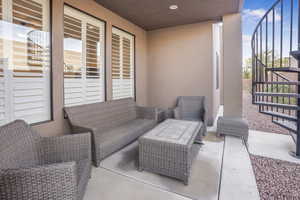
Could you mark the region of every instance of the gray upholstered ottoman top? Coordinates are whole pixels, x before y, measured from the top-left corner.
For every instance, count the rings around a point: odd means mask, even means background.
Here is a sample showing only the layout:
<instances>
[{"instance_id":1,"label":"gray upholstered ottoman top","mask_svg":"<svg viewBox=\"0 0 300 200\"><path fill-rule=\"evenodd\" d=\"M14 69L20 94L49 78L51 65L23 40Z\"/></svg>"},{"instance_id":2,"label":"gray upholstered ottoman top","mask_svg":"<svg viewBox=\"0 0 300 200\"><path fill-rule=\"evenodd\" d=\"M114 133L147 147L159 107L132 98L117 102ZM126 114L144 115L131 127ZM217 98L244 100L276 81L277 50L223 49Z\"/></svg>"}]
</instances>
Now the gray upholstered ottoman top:
<instances>
[{"instance_id":1,"label":"gray upholstered ottoman top","mask_svg":"<svg viewBox=\"0 0 300 200\"><path fill-rule=\"evenodd\" d=\"M153 129L143 136L140 138L143 140L147 139L152 140L164 142L177 144L180 145L187 145L192 141L194 140L198 133L201 127L202 123L198 122L190 121L176 120L172 119L168 119Z\"/></svg>"},{"instance_id":2,"label":"gray upholstered ottoman top","mask_svg":"<svg viewBox=\"0 0 300 200\"><path fill-rule=\"evenodd\" d=\"M220 125L230 126L240 128L244 128L248 129L248 124L247 120L246 120L242 118L238 118L226 117L220 117L219 116L217 124L218 123Z\"/></svg>"}]
</instances>

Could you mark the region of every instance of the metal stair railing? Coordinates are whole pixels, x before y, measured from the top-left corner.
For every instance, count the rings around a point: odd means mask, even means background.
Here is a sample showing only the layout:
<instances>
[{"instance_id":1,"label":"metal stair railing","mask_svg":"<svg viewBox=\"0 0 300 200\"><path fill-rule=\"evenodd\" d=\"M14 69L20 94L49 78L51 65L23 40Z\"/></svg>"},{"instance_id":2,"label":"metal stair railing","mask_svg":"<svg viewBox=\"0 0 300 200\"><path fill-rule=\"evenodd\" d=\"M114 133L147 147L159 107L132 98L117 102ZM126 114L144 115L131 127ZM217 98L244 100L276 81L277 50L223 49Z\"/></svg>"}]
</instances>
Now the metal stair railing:
<instances>
[{"instance_id":1,"label":"metal stair railing","mask_svg":"<svg viewBox=\"0 0 300 200\"><path fill-rule=\"evenodd\" d=\"M296 149L295 156L300 156L300 80L300 67L299 63L300 57L300 17L299 13L300 9L300 0L277 0L260 20L254 31L251 42L252 48L252 103L259 106L259 112L271 116L272 122L284 128L289 131L295 140L296 144Z\"/></svg>"}]
</instances>

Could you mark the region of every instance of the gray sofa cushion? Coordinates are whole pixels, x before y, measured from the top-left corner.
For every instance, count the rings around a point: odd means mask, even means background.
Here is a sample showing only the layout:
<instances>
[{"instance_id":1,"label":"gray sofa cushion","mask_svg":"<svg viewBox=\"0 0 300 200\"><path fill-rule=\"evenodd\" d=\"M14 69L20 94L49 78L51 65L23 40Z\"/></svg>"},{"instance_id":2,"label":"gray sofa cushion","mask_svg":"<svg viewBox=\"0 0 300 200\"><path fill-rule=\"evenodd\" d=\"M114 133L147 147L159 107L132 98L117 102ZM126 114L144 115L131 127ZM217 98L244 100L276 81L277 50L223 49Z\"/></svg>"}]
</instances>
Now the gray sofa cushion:
<instances>
[{"instance_id":1,"label":"gray sofa cushion","mask_svg":"<svg viewBox=\"0 0 300 200\"><path fill-rule=\"evenodd\" d=\"M69 120L72 126L73 133L79 133L83 131L91 131L93 140L92 151L93 160L95 165L99 166L101 160L136 139L142 134L153 128L160 118L158 109L154 108L136 106L135 102L132 98L124 99L92 104L70 107L65 108L65 112L67 113Z\"/></svg>"},{"instance_id":2,"label":"gray sofa cushion","mask_svg":"<svg viewBox=\"0 0 300 200\"><path fill-rule=\"evenodd\" d=\"M97 103L64 108L68 116L68 117L73 126L77 125L83 127L92 128L92 127L102 131L108 130L115 127L137 118L136 110L136 106L134 100L130 98L126 99L111 101L101 103Z\"/></svg>"},{"instance_id":3,"label":"gray sofa cushion","mask_svg":"<svg viewBox=\"0 0 300 200\"><path fill-rule=\"evenodd\" d=\"M125 146L129 143L135 140L146 132L154 127L156 123L154 120L142 119L135 119L124 124L102 133L96 135L95 139L100 142L98 142L98 143L100 150L100 155L101 159L105 158L106 157L112 153L120 149Z\"/></svg>"}]
</instances>

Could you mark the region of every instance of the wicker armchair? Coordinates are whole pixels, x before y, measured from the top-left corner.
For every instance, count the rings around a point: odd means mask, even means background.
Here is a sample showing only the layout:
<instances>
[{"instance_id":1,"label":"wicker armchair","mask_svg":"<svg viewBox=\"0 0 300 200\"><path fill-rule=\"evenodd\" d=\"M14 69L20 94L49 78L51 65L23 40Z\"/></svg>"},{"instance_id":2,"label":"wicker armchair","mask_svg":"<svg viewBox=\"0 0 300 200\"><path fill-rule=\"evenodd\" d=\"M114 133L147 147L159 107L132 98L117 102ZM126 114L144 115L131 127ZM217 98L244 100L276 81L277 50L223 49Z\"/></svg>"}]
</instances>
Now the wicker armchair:
<instances>
[{"instance_id":1,"label":"wicker armchair","mask_svg":"<svg viewBox=\"0 0 300 200\"><path fill-rule=\"evenodd\" d=\"M87 183L90 177L91 167L90 148L91 150L91 139L90 134L81 134L69 136L53 137L48 138L39 136L32 128L23 121L18 120L0 128L0 199L11 200L82 200Z\"/></svg>"},{"instance_id":2,"label":"wicker armchair","mask_svg":"<svg viewBox=\"0 0 300 200\"><path fill-rule=\"evenodd\" d=\"M199 121L203 123L198 135L196 139L196 141L200 142L202 141L202 137L206 135L207 129L207 119L206 112L205 97L203 96L180 96L182 97L178 97L177 105L173 111L173 114L175 119L191 121Z\"/></svg>"}]
</instances>

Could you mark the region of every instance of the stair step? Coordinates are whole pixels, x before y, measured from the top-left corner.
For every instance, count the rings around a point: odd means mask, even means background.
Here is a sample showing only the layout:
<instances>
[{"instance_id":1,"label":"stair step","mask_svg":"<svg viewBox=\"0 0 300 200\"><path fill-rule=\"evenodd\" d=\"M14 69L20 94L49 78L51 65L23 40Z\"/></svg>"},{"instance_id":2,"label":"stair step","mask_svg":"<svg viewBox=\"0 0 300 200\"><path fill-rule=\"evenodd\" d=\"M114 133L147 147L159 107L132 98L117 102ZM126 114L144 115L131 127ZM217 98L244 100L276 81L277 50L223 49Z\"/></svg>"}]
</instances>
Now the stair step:
<instances>
[{"instance_id":1,"label":"stair step","mask_svg":"<svg viewBox=\"0 0 300 200\"><path fill-rule=\"evenodd\" d=\"M261 113L272 116L277 117L284 119L287 119L288 120L297 122L297 117L282 113L280 113L272 111L261 111Z\"/></svg>"},{"instance_id":2,"label":"stair step","mask_svg":"<svg viewBox=\"0 0 300 200\"><path fill-rule=\"evenodd\" d=\"M300 110L300 107L299 107L296 105L283 104L275 103L265 102L257 101L253 103L257 105L268 106L273 107L284 108L292 110Z\"/></svg>"},{"instance_id":3,"label":"stair step","mask_svg":"<svg viewBox=\"0 0 300 200\"><path fill-rule=\"evenodd\" d=\"M292 132L297 133L297 127L295 122L291 122L280 120L273 120L273 124L274 123Z\"/></svg>"},{"instance_id":4,"label":"stair step","mask_svg":"<svg viewBox=\"0 0 300 200\"><path fill-rule=\"evenodd\" d=\"M263 92L255 92L254 95L257 96L266 96L281 97L289 97L300 98L300 95L295 93L279 93Z\"/></svg>"},{"instance_id":5,"label":"stair step","mask_svg":"<svg viewBox=\"0 0 300 200\"><path fill-rule=\"evenodd\" d=\"M279 67L277 68L266 68L267 71L282 72L298 72L296 73L300 72L300 68L292 67Z\"/></svg>"},{"instance_id":6,"label":"stair step","mask_svg":"<svg viewBox=\"0 0 300 200\"><path fill-rule=\"evenodd\" d=\"M300 52L298 49L297 51L293 51L290 53L295 59L300 60Z\"/></svg>"},{"instance_id":7,"label":"stair step","mask_svg":"<svg viewBox=\"0 0 300 200\"><path fill-rule=\"evenodd\" d=\"M300 82L292 81L288 81L290 82L256 82L256 84L267 84L272 85L273 84L278 85L276 84L281 85L300 85Z\"/></svg>"}]
</instances>

